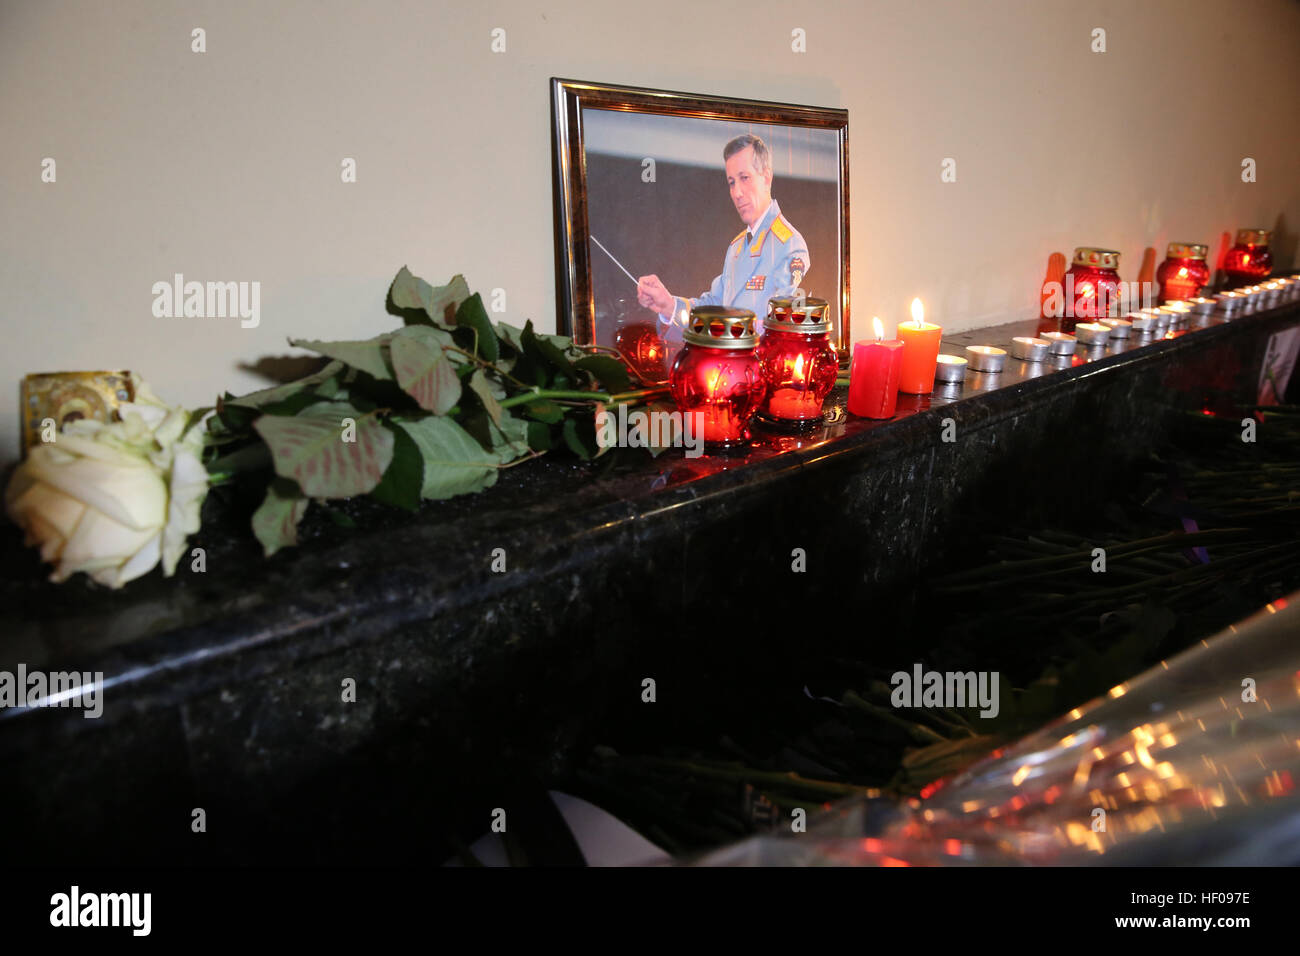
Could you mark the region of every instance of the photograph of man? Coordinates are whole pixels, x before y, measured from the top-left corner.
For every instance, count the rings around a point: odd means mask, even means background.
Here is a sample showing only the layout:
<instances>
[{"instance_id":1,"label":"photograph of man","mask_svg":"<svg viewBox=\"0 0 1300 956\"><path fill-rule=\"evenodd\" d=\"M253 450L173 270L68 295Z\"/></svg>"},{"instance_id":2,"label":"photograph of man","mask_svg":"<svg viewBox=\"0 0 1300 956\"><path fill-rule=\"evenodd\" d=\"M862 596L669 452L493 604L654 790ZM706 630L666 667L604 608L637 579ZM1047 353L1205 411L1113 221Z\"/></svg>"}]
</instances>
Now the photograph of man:
<instances>
[{"instance_id":1,"label":"photograph of man","mask_svg":"<svg viewBox=\"0 0 1300 956\"><path fill-rule=\"evenodd\" d=\"M674 296L656 274L641 276L637 282L638 303L658 313L660 334L666 341L678 342L692 307L710 305L747 309L755 314L760 331L770 298L793 294L811 267L808 247L801 233L785 218L772 194L773 175L771 151L760 137L748 133L729 140L723 151L726 179L732 203L745 226L727 247L721 272L713 281L710 289L695 297Z\"/></svg>"}]
</instances>

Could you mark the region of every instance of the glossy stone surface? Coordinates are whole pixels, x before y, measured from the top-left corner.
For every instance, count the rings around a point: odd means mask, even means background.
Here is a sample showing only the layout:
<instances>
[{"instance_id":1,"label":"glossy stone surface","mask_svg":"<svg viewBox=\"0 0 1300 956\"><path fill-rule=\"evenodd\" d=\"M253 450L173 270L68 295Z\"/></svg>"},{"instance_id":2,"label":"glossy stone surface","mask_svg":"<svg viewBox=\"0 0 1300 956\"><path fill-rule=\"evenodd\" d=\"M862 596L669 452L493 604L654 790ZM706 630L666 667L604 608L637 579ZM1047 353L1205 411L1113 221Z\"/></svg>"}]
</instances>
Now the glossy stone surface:
<instances>
[{"instance_id":1,"label":"glossy stone surface","mask_svg":"<svg viewBox=\"0 0 1300 956\"><path fill-rule=\"evenodd\" d=\"M83 580L55 587L11 526L0 537L6 615L0 669L103 671L107 684L103 718L85 721L76 710L0 711L0 840L23 859L59 861L421 861L446 852L448 832L486 827L491 808L508 805L591 742L602 721L645 721L640 681L653 676L660 690L648 737L691 720L683 689L706 693L710 682L742 680L745 655L797 653L803 642L852 646L911 639L892 626L906 617L910 580L944 556L972 512L1089 506L1104 498L1108 476L1151 446L1169 408L1224 409L1252 399L1268 335L1300 322L1300 307L1292 305L1224 322L1218 314L1157 340L1136 336L1037 367L1012 359L999 375L969 373L962 385L900 400L896 418L881 422L846 417L844 387L831 394L829 425L798 435L762 430L748 454L687 460L680 451L584 464L558 456L507 471L487 494L425 505L415 517L359 502L340 507L359 527L339 527L318 510L307 519L301 546L264 561L246 523L258 497L222 488L206 504L204 528L190 543L207 551L207 571L164 579L156 572L112 593ZM1043 329L1033 319L952 336L941 350L960 355L970 343L1000 346ZM189 832L195 806L208 813L207 838ZM506 549L507 572L490 571L495 548ZM356 680L356 703L340 700L345 678ZM798 548L808 572L791 573Z\"/></svg>"}]
</instances>

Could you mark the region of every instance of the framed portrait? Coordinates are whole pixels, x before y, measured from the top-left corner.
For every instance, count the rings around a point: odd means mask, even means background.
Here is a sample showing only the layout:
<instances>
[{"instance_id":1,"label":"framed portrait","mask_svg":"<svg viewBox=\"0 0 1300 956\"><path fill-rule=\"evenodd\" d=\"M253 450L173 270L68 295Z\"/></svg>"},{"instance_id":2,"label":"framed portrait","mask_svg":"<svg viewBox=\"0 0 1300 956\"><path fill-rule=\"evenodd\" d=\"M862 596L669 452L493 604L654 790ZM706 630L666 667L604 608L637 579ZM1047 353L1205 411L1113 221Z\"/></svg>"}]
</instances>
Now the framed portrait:
<instances>
[{"instance_id":1,"label":"framed portrait","mask_svg":"<svg viewBox=\"0 0 1300 956\"><path fill-rule=\"evenodd\" d=\"M842 110L552 79L558 328L581 345L618 350L644 381L664 381L691 307L712 305L753 310L760 327L771 297L799 294L827 300L833 321L832 342L843 355L849 344L848 113Z\"/></svg>"}]
</instances>

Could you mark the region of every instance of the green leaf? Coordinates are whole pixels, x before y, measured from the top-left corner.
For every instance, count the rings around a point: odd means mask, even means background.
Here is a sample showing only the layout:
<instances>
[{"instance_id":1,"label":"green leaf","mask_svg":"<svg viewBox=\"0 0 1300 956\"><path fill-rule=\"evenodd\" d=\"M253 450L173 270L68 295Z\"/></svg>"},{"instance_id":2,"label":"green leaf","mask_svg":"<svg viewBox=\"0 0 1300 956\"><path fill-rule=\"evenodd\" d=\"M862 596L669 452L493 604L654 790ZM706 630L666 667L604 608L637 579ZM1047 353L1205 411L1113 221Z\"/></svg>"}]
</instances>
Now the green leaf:
<instances>
[{"instance_id":1,"label":"green leaf","mask_svg":"<svg viewBox=\"0 0 1300 956\"><path fill-rule=\"evenodd\" d=\"M271 458L266 444L261 441L253 441L235 450L224 454L208 462L207 467L210 473L231 473L240 475L270 468Z\"/></svg>"},{"instance_id":2,"label":"green leaf","mask_svg":"<svg viewBox=\"0 0 1300 956\"><path fill-rule=\"evenodd\" d=\"M252 424L270 448L277 474L296 480L306 496L324 498L347 497L370 492L379 484L393 457L393 438L374 415L361 415L348 403L327 403L313 405L294 417L264 415Z\"/></svg>"},{"instance_id":3,"label":"green leaf","mask_svg":"<svg viewBox=\"0 0 1300 956\"><path fill-rule=\"evenodd\" d=\"M621 361L610 356L598 355L591 355L574 362L574 367L590 372L604 390L613 393L626 391L631 383L628 371Z\"/></svg>"},{"instance_id":4,"label":"green leaf","mask_svg":"<svg viewBox=\"0 0 1300 956\"><path fill-rule=\"evenodd\" d=\"M297 545L297 527L307 510L309 501L292 481L282 478L276 478L269 484L265 498L252 517L252 529L258 541L262 544L265 557L270 557L283 547Z\"/></svg>"},{"instance_id":5,"label":"green leaf","mask_svg":"<svg viewBox=\"0 0 1300 956\"><path fill-rule=\"evenodd\" d=\"M208 443L240 440L260 413L259 409L233 403L232 396L221 400L218 411L208 422Z\"/></svg>"},{"instance_id":6,"label":"green leaf","mask_svg":"<svg viewBox=\"0 0 1300 956\"><path fill-rule=\"evenodd\" d=\"M496 362L500 355L497 337L478 293L474 293L462 302L456 312L455 322L458 327L474 329L477 333L477 354L488 362Z\"/></svg>"},{"instance_id":7,"label":"green leaf","mask_svg":"<svg viewBox=\"0 0 1300 956\"><path fill-rule=\"evenodd\" d=\"M384 334L368 340L327 342L311 340L289 339L291 345L317 352L361 370L380 380L392 379L392 375L382 352L389 342L392 334Z\"/></svg>"},{"instance_id":8,"label":"green leaf","mask_svg":"<svg viewBox=\"0 0 1300 956\"><path fill-rule=\"evenodd\" d=\"M506 412L503 416L493 437L493 450L501 464L507 464L530 454L530 448L528 438L528 423Z\"/></svg>"},{"instance_id":9,"label":"green leaf","mask_svg":"<svg viewBox=\"0 0 1300 956\"><path fill-rule=\"evenodd\" d=\"M502 321L497 323L495 327L498 337L506 344L519 352L523 352L523 345L520 337L523 330L508 323Z\"/></svg>"},{"instance_id":10,"label":"green leaf","mask_svg":"<svg viewBox=\"0 0 1300 956\"><path fill-rule=\"evenodd\" d=\"M385 427L392 434L394 441L392 460L381 481L370 494L375 500L413 512L419 507L423 482L423 459L419 447L406 431L396 423L387 423Z\"/></svg>"},{"instance_id":11,"label":"green leaf","mask_svg":"<svg viewBox=\"0 0 1300 956\"><path fill-rule=\"evenodd\" d=\"M393 336L390 348L391 356L398 384L426 410L443 416L459 401L462 388L456 369L446 355L443 347L453 345L451 335L441 330L422 326L411 326L401 330Z\"/></svg>"},{"instance_id":12,"label":"green leaf","mask_svg":"<svg viewBox=\"0 0 1300 956\"><path fill-rule=\"evenodd\" d=\"M320 395L316 387L311 387L288 397L282 400L264 405L259 411L264 414L283 416L293 416L309 406L317 404L331 396Z\"/></svg>"},{"instance_id":13,"label":"green leaf","mask_svg":"<svg viewBox=\"0 0 1300 956\"><path fill-rule=\"evenodd\" d=\"M573 340L571 336L566 336L555 334L536 333L534 330L534 334L538 339L546 342L558 349L562 352L566 353L573 349Z\"/></svg>"},{"instance_id":14,"label":"green leaf","mask_svg":"<svg viewBox=\"0 0 1300 956\"><path fill-rule=\"evenodd\" d=\"M493 425L489 416L475 396L473 405L461 411L456 420L469 435L476 440L485 452L491 452L493 445Z\"/></svg>"},{"instance_id":15,"label":"green leaf","mask_svg":"<svg viewBox=\"0 0 1300 956\"><path fill-rule=\"evenodd\" d=\"M563 408L551 400L542 399L534 402L527 403L522 406L524 413L530 418L542 423L551 424L559 422L564 416Z\"/></svg>"},{"instance_id":16,"label":"green leaf","mask_svg":"<svg viewBox=\"0 0 1300 956\"><path fill-rule=\"evenodd\" d=\"M594 426L591 422L579 422L573 418L567 418L564 423L563 430L563 438L568 448L581 459L588 460L596 456L599 450L595 437Z\"/></svg>"},{"instance_id":17,"label":"green leaf","mask_svg":"<svg viewBox=\"0 0 1300 956\"><path fill-rule=\"evenodd\" d=\"M223 405L233 405L254 408L259 408L285 400L310 387L320 385L345 371L345 363L338 361L332 361L317 372L298 380L253 392L240 397L227 398L223 400Z\"/></svg>"},{"instance_id":18,"label":"green leaf","mask_svg":"<svg viewBox=\"0 0 1300 956\"><path fill-rule=\"evenodd\" d=\"M540 335L534 332L531 320L529 320L520 336L525 352L535 354L554 369L572 378L573 365L566 354L566 348L556 344L557 341L569 341L557 336Z\"/></svg>"},{"instance_id":19,"label":"green leaf","mask_svg":"<svg viewBox=\"0 0 1300 956\"><path fill-rule=\"evenodd\" d=\"M482 490L496 482L498 461L494 455L486 451L474 438L452 419L436 416L429 416L414 422L397 422L398 426L407 432L419 449L423 462L423 477L421 496L430 499L441 499Z\"/></svg>"},{"instance_id":20,"label":"green leaf","mask_svg":"<svg viewBox=\"0 0 1300 956\"><path fill-rule=\"evenodd\" d=\"M468 287L462 275L456 275L446 286L434 287L424 280L414 276L403 265L389 288L389 310L396 309L408 323L447 325L453 322L457 310L469 295Z\"/></svg>"},{"instance_id":21,"label":"green leaf","mask_svg":"<svg viewBox=\"0 0 1300 956\"><path fill-rule=\"evenodd\" d=\"M527 436L529 446L536 451L548 451L554 448L554 441L551 428L546 424L537 421L527 422Z\"/></svg>"},{"instance_id":22,"label":"green leaf","mask_svg":"<svg viewBox=\"0 0 1300 956\"><path fill-rule=\"evenodd\" d=\"M500 426L502 422L502 408L493 392L493 387L482 368L475 370L469 381L469 387L480 400L493 423Z\"/></svg>"},{"instance_id":23,"label":"green leaf","mask_svg":"<svg viewBox=\"0 0 1300 956\"><path fill-rule=\"evenodd\" d=\"M349 529L355 529L357 525L356 521L351 517L337 508L331 506L323 500L317 500L315 504L317 508L321 509L333 524L339 527Z\"/></svg>"}]
</instances>

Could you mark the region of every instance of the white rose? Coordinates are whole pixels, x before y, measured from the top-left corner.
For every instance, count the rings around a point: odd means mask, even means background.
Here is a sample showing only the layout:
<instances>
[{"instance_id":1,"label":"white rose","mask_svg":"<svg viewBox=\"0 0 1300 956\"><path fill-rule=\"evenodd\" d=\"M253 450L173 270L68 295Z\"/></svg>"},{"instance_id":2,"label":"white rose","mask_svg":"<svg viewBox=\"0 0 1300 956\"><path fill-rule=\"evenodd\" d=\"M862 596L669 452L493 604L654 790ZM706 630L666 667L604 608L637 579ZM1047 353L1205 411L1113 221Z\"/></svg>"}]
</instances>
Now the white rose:
<instances>
[{"instance_id":1,"label":"white rose","mask_svg":"<svg viewBox=\"0 0 1300 956\"><path fill-rule=\"evenodd\" d=\"M172 576L188 535L199 529L199 512L208 489L208 474L201 460L203 434L197 424L186 432L190 417L185 409L166 406L140 378L133 376L136 400L119 406L121 421L106 423L85 419L69 423L52 443L35 446L15 471L6 490L6 509L12 520L24 529L27 545L40 547L43 561L56 565L50 579L60 583L76 572L85 572L99 583L115 588L150 571L161 559L165 575Z\"/></svg>"}]
</instances>

